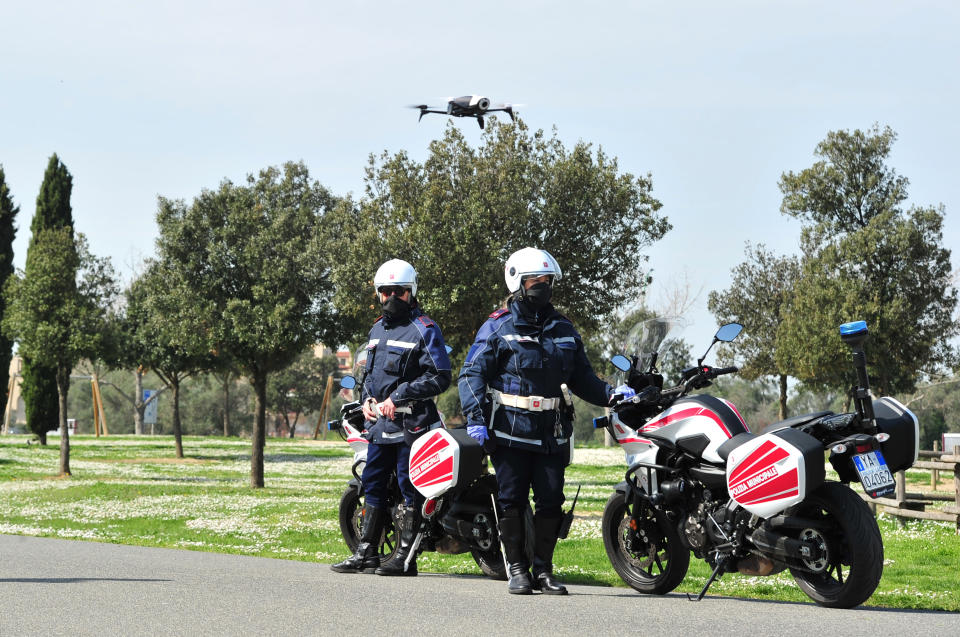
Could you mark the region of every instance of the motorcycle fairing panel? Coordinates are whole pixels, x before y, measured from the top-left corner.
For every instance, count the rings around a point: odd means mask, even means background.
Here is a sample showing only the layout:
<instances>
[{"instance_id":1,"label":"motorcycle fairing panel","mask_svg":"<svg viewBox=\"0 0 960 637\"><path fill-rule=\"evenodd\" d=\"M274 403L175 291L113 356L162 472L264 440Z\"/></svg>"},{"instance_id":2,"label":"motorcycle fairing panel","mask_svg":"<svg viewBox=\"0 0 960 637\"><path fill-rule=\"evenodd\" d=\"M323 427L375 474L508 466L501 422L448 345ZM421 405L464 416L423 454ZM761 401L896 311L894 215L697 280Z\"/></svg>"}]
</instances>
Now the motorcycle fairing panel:
<instances>
[{"instance_id":1,"label":"motorcycle fairing panel","mask_svg":"<svg viewBox=\"0 0 960 637\"><path fill-rule=\"evenodd\" d=\"M696 395L683 398L636 430L614 417L612 428L618 443L622 445L630 465L639 461L654 463L658 447L649 439L644 437L645 433L667 439L675 444L685 438L704 436L709 440L700 454L705 461L722 464L723 460L718 454L719 446L737 434L749 431L742 417L728 401L707 395Z\"/></svg>"},{"instance_id":2,"label":"motorcycle fairing panel","mask_svg":"<svg viewBox=\"0 0 960 637\"><path fill-rule=\"evenodd\" d=\"M804 500L809 493L817 489L825 480L824 456L823 445L813 437L794 429L784 429L749 439L732 450L727 459L727 488L731 498L749 512L763 518L768 518Z\"/></svg>"}]
</instances>

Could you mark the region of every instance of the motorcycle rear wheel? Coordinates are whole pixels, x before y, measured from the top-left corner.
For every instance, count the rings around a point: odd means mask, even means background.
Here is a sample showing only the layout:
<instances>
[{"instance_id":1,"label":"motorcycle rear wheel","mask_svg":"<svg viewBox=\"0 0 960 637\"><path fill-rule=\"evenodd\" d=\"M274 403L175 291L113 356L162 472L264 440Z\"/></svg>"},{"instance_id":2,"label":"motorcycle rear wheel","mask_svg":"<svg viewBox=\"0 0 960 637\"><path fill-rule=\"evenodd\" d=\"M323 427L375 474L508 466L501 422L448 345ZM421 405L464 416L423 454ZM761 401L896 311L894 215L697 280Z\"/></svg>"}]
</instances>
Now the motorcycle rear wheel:
<instances>
[{"instance_id":1,"label":"motorcycle rear wheel","mask_svg":"<svg viewBox=\"0 0 960 637\"><path fill-rule=\"evenodd\" d=\"M507 580L506 572L502 553L498 546L485 551L475 550L471 550L471 555L481 570L484 575L493 579L503 581Z\"/></svg>"},{"instance_id":2,"label":"motorcycle rear wheel","mask_svg":"<svg viewBox=\"0 0 960 637\"><path fill-rule=\"evenodd\" d=\"M827 551L826 564L822 571L817 573L795 569L790 570L800 588L819 605L834 608L851 608L862 604L873 594L882 576L883 564L883 549L882 538L875 519L868 506L854 491L841 483L829 482L824 484L796 508L796 516L820 520L823 527L810 531L801 531L799 536L823 542Z\"/></svg>"},{"instance_id":3,"label":"motorcycle rear wheel","mask_svg":"<svg viewBox=\"0 0 960 637\"><path fill-rule=\"evenodd\" d=\"M496 580L507 581L507 577L503 554L497 537L497 543L486 550L471 550L472 556L484 575ZM533 563L534 537L535 531L532 510L528 503L524 512L524 547L528 562Z\"/></svg>"},{"instance_id":4,"label":"motorcycle rear wheel","mask_svg":"<svg viewBox=\"0 0 960 637\"><path fill-rule=\"evenodd\" d=\"M362 523L363 495L352 487L348 487L341 497L338 514L341 533L348 548L351 552L355 552L362 533ZM388 560L395 552L397 548L397 537L394 511L392 511L385 524L379 547L380 558L381 562Z\"/></svg>"},{"instance_id":5,"label":"motorcycle rear wheel","mask_svg":"<svg viewBox=\"0 0 960 637\"><path fill-rule=\"evenodd\" d=\"M624 582L641 593L662 595L671 592L683 581L689 566L690 554L679 538L675 526L663 519L657 520L652 511L647 511L646 522L656 525L658 537L655 544L649 545L642 551L631 550L628 546L629 533L633 533L629 526L631 518L623 494L615 492L609 499L605 507L602 519L602 531L605 550L614 569Z\"/></svg>"}]
</instances>

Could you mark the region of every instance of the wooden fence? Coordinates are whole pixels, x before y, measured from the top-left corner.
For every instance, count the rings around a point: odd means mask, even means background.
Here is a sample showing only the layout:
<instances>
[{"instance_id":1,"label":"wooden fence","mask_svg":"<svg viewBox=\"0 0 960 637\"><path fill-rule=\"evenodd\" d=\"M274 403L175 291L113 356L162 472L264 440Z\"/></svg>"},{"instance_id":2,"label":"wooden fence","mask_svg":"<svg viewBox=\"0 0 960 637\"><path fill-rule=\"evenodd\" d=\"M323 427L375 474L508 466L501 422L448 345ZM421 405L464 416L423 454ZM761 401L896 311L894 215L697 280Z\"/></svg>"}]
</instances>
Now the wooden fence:
<instances>
[{"instance_id":1,"label":"wooden fence","mask_svg":"<svg viewBox=\"0 0 960 637\"><path fill-rule=\"evenodd\" d=\"M918 460L910 470L929 470L931 474L931 489L937 490L941 482L952 485L944 490L954 492L946 494L926 492L907 492L905 474L902 470L896 474L896 492L894 498L884 498L872 499L864 495L874 513L882 512L896 517L902 522L908 519L921 519L953 522L960 535L960 447L954 447L951 454L938 451L939 443L934 443L934 451L920 450ZM935 502L949 502L945 507L927 508Z\"/></svg>"}]
</instances>

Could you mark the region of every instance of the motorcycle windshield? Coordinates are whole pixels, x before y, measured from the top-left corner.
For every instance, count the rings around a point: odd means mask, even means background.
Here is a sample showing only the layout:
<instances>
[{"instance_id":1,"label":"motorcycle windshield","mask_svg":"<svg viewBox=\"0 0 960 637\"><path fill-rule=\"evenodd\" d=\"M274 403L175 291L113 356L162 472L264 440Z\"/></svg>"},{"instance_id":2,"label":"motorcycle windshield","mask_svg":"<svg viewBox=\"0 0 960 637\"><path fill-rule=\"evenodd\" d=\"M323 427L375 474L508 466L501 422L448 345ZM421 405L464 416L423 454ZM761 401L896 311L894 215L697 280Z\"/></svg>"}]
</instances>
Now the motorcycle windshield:
<instances>
[{"instance_id":1,"label":"motorcycle windshield","mask_svg":"<svg viewBox=\"0 0 960 637\"><path fill-rule=\"evenodd\" d=\"M624 346L624 351L636 354L637 358L636 369L645 371L649 368L653 355L658 352L664 341L672 334L678 331L682 326L682 320L678 317L659 317L642 321L633 326L629 331Z\"/></svg>"}]
</instances>

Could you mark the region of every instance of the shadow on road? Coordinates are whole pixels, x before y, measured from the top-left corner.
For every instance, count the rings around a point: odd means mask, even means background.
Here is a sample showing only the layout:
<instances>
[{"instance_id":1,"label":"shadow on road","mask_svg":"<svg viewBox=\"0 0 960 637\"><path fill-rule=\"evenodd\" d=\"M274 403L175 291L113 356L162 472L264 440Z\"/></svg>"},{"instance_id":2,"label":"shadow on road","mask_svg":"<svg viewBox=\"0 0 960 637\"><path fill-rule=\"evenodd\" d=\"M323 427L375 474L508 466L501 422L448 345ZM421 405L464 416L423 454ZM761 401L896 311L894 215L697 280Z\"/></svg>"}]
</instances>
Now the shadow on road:
<instances>
[{"instance_id":1,"label":"shadow on road","mask_svg":"<svg viewBox=\"0 0 960 637\"><path fill-rule=\"evenodd\" d=\"M101 581L134 582L168 582L173 580L165 579L139 578L119 578L97 577L86 578L82 577L71 577L67 578L0 578L0 583L34 583L43 584L47 583L54 584L79 583Z\"/></svg>"}]
</instances>

